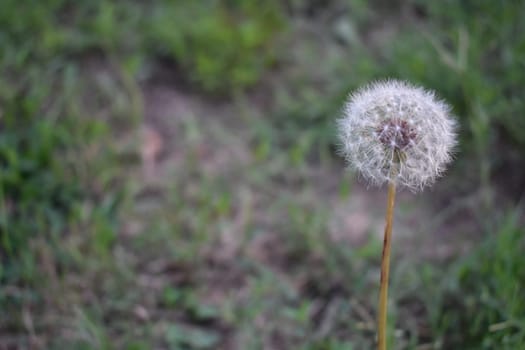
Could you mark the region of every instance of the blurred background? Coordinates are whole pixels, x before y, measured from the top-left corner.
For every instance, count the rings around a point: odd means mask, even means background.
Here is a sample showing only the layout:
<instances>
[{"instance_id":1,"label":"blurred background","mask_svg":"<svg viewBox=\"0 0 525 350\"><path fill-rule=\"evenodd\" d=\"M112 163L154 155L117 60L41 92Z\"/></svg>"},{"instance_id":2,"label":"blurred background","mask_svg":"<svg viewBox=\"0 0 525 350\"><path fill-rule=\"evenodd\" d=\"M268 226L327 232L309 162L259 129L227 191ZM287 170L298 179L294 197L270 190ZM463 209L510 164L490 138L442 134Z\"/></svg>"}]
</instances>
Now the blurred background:
<instances>
[{"instance_id":1,"label":"blurred background","mask_svg":"<svg viewBox=\"0 0 525 350\"><path fill-rule=\"evenodd\" d=\"M386 192L369 187L348 171L336 151L334 123L349 92L373 80L388 77L404 79L434 90L451 104L461 126L457 157L444 178L422 194L401 193L396 204L389 314L390 349L525 349L525 220L523 204L525 185L525 1L325 0L150 0L0 0L0 349L104 349L349 350L373 349Z\"/></svg>"}]
</instances>

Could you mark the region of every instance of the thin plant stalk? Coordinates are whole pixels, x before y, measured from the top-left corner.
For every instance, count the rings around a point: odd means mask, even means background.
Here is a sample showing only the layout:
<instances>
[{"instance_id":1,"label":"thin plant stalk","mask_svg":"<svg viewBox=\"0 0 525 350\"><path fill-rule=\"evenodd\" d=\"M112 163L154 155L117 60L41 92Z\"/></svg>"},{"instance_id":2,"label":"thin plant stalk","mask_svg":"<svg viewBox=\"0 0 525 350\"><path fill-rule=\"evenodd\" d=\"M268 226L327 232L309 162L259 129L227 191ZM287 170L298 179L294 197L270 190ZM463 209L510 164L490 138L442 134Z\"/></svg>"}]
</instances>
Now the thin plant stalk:
<instances>
[{"instance_id":1,"label":"thin plant stalk","mask_svg":"<svg viewBox=\"0 0 525 350\"><path fill-rule=\"evenodd\" d=\"M388 289L389 279L390 260L391 250L391 244L392 226L396 187L394 181L390 181L388 188L388 197L383 247L381 266L380 291L379 305L378 326L378 350L386 350L386 336Z\"/></svg>"}]
</instances>

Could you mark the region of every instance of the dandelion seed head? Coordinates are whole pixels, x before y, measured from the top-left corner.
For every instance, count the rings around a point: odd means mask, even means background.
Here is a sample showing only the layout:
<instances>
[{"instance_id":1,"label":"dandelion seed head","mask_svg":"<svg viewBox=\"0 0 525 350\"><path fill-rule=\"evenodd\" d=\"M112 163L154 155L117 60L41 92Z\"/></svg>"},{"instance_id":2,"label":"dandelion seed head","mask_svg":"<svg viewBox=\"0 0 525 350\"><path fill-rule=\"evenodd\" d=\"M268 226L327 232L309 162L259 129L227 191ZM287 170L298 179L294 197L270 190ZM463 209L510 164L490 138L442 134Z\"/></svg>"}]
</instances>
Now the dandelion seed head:
<instances>
[{"instance_id":1,"label":"dandelion seed head","mask_svg":"<svg viewBox=\"0 0 525 350\"><path fill-rule=\"evenodd\" d=\"M434 93L401 81L390 80L372 84L353 93L343 107L343 117L338 120L338 130L340 142L340 151L351 167L358 171L363 177L378 185L391 181L415 191L432 184L442 173L452 157L452 151L456 143L456 121L451 115L449 106L435 97Z\"/></svg>"}]
</instances>

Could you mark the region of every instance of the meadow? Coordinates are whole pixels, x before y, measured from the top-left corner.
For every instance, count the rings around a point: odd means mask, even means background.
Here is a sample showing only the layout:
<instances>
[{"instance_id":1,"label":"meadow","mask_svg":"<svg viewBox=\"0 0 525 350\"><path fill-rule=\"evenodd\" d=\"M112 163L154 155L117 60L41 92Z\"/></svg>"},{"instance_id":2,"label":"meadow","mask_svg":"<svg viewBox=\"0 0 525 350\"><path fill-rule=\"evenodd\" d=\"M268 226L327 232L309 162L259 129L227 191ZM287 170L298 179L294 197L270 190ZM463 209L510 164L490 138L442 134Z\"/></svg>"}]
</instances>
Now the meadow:
<instances>
[{"instance_id":1,"label":"meadow","mask_svg":"<svg viewBox=\"0 0 525 350\"><path fill-rule=\"evenodd\" d=\"M331 350L374 349L385 194L347 170L337 151L335 124L348 93L373 80L397 77L432 89L451 104L459 122L459 142L453 164L436 185L421 194L400 192L395 216L388 329L390 349L525 350L525 114L525 2L517 0L408 1L365 0L236 0L150 0L0 0L0 350L15 349Z\"/></svg>"}]
</instances>

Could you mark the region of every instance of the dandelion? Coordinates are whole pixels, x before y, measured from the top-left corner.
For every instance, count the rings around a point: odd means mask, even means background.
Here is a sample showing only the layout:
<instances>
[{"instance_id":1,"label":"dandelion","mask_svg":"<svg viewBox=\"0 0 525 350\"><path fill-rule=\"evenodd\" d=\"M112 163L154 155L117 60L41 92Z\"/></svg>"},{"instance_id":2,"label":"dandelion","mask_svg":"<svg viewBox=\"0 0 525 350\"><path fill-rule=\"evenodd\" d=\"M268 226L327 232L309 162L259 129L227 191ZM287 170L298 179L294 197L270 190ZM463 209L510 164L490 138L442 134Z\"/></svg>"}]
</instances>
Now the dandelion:
<instances>
[{"instance_id":1,"label":"dandelion","mask_svg":"<svg viewBox=\"0 0 525 350\"><path fill-rule=\"evenodd\" d=\"M387 81L372 84L352 95L344 108L344 117L338 121L341 153L347 160L350 166L356 170L365 178L374 184L380 185L387 182L392 182L399 186L406 187L414 191L420 190L427 185L431 185L443 171L446 165L451 159L451 151L455 145L455 120L450 117L450 108L443 102L436 99L433 93L400 81Z\"/></svg>"},{"instance_id":2,"label":"dandelion","mask_svg":"<svg viewBox=\"0 0 525 350\"><path fill-rule=\"evenodd\" d=\"M450 114L449 106L435 97L434 93L401 81L390 80L371 84L352 95L344 107L344 116L338 120L340 151L353 169L373 184L380 185L388 182L388 200L381 270L381 279L378 324L378 349L382 350L386 349L386 316L392 221L396 187L405 187L415 192L434 183L437 178L442 174L452 157L452 151L456 143L456 121Z\"/></svg>"}]
</instances>

